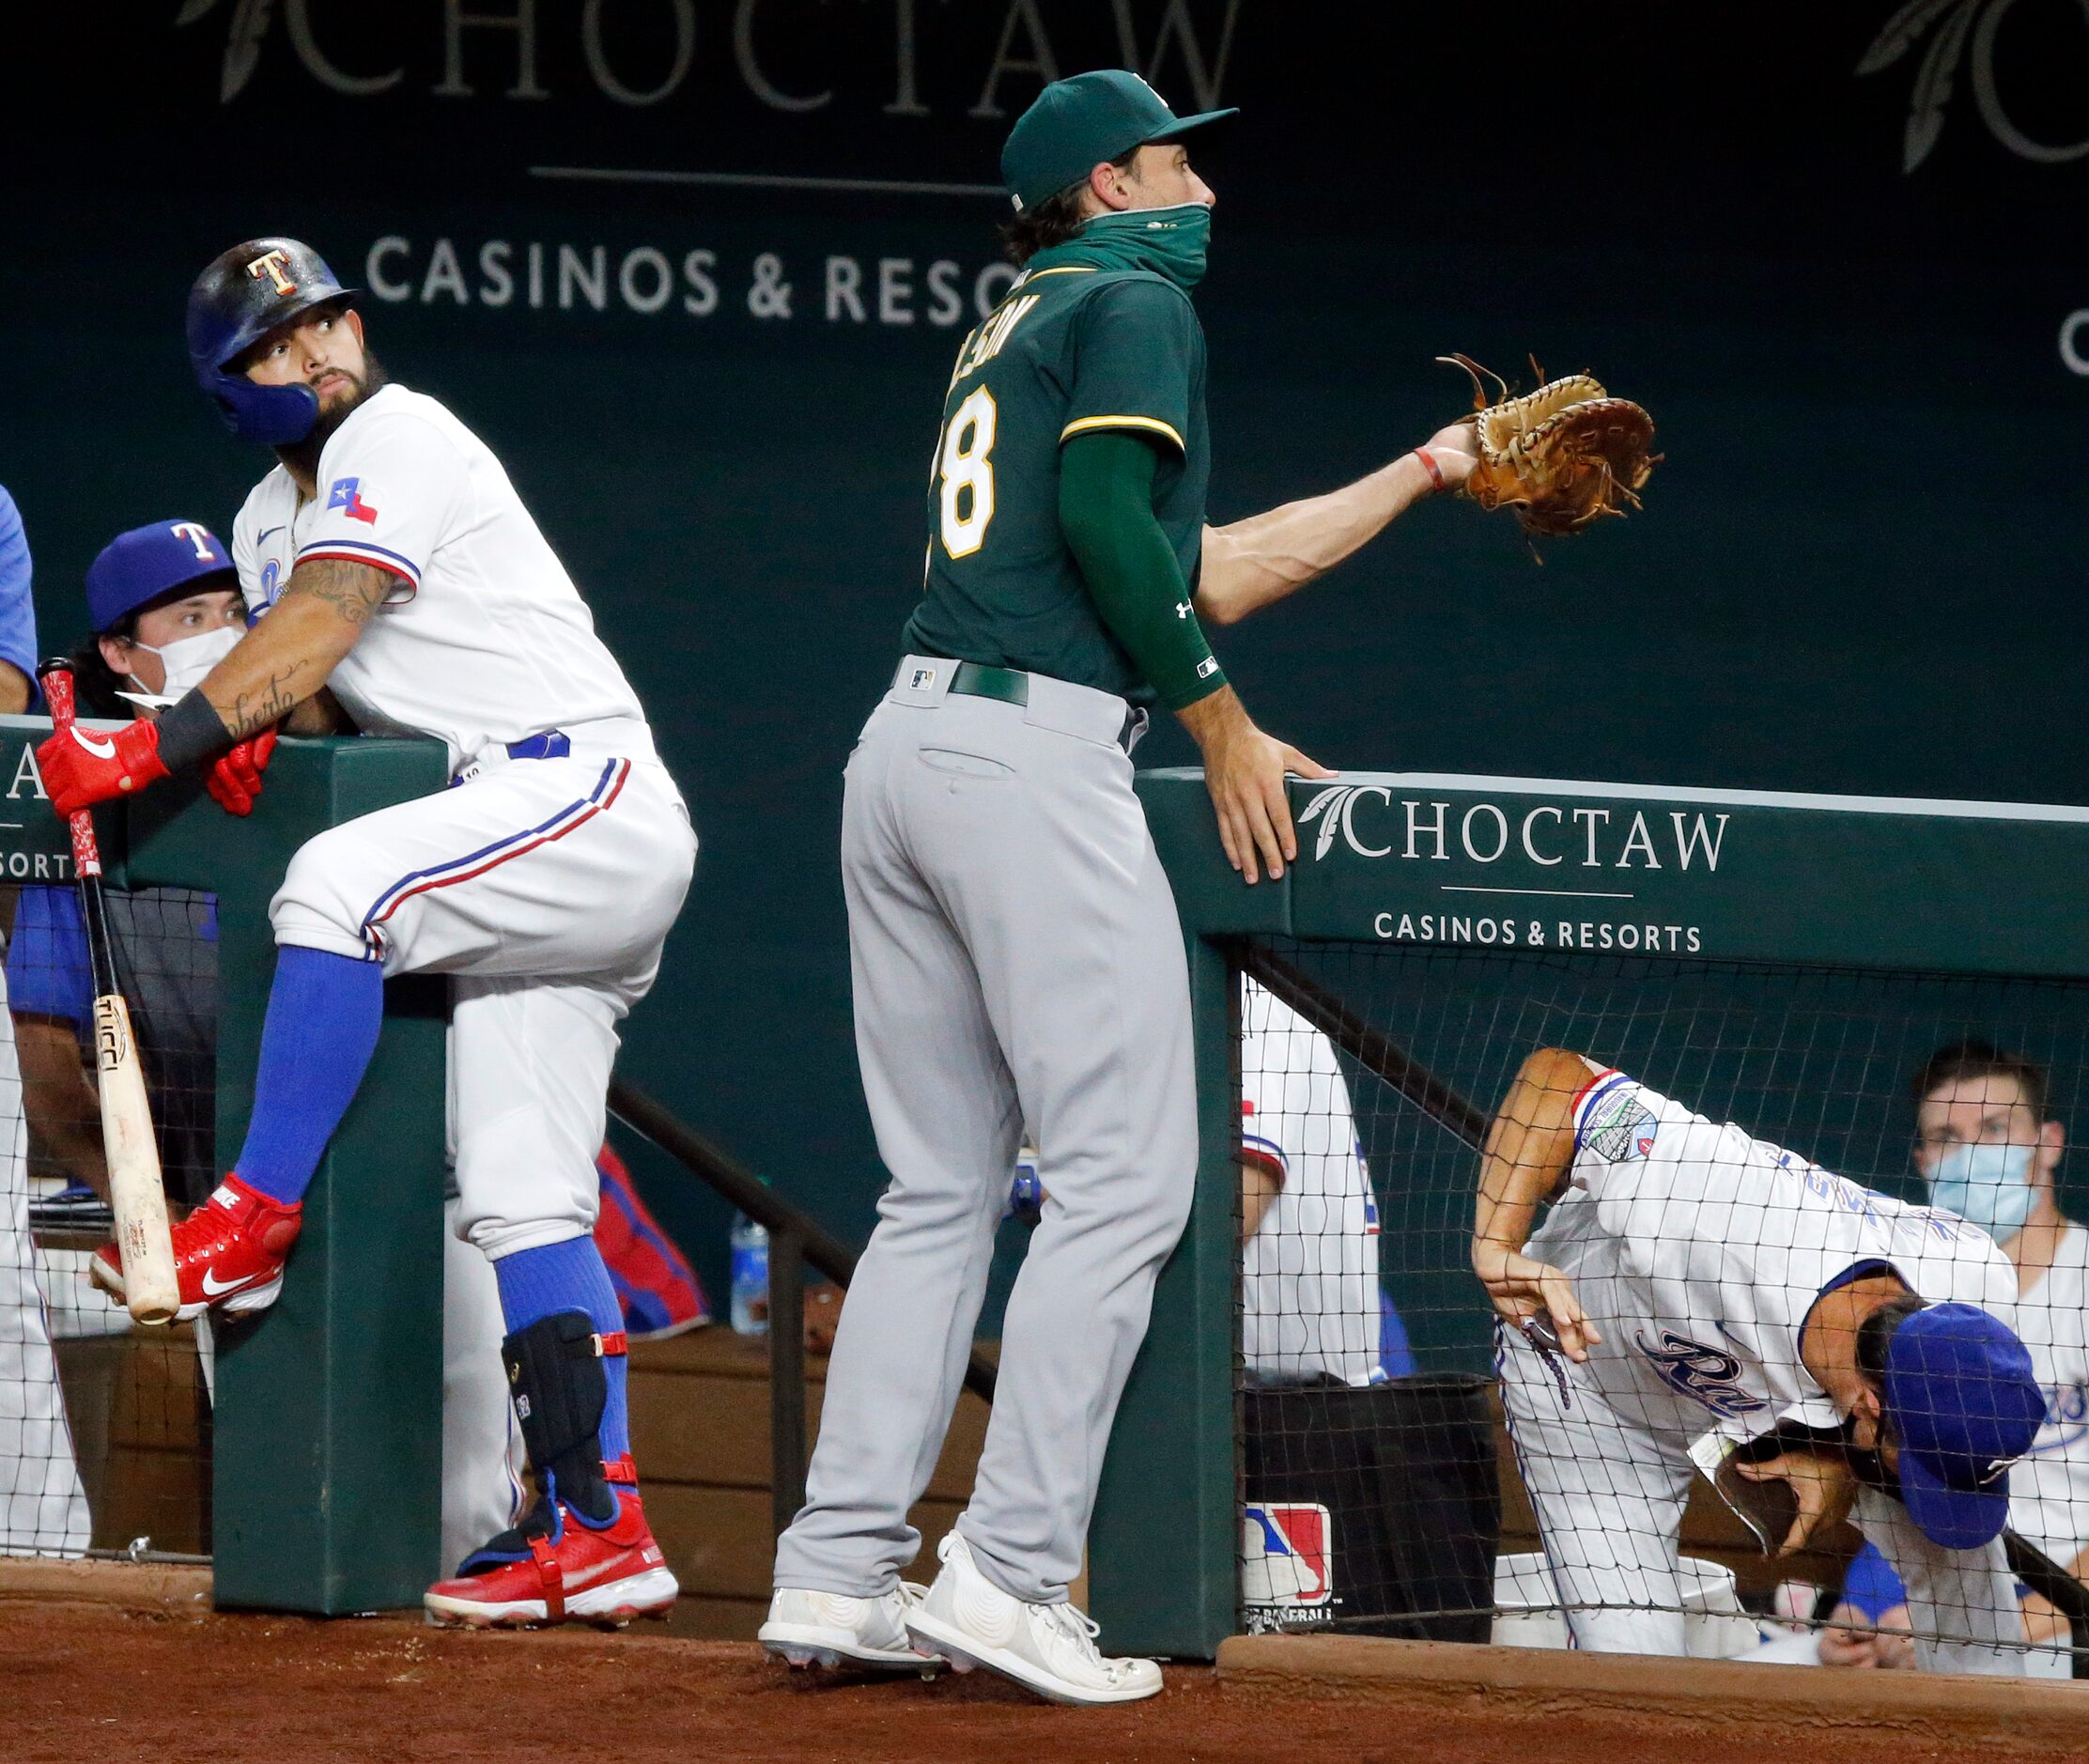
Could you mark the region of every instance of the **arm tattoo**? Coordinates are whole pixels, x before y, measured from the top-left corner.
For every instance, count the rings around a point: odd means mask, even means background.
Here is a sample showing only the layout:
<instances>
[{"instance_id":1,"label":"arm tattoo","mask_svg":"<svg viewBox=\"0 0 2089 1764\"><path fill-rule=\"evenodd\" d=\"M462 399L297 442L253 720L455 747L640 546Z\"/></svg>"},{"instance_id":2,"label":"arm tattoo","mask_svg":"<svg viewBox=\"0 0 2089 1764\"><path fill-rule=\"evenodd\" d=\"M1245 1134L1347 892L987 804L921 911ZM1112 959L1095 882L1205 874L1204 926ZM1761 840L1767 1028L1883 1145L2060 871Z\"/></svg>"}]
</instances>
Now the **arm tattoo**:
<instances>
[{"instance_id":1,"label":"arm tattoo","mask_svg":"<svg viewBox=\"0 0 2089 1764\"><path fill-rule=\"evenodd\" d=\"M285 590L284 599L300 595L327 604L348 624L359 627L364 625L391 594L395 578L376 566L336 558L321 558L298 565Z\"/></svg>"},{"instance_id":2,"label":"arm tattoo","mask_svg":"<svg viewBox=\"0 0 2089 1764\"><path fill-rule=\"evenodd\" d=\"M283 719L294 709L299 702L291 689L296 663L291 668L272 673L257 687L237 694L225 720L228 731L234 740L239 740Z\"/></svg>"},{"instance_id":3,"label":"arm tattoo","mask_svg":"<svg viewBox=\"0 0 2089 1764\"><path fill-rule=\"evenodd\" d=\"M374 566L340 559L317 559L296 568L274 611L233 652L244 665L225 662L231 676L218 684L210 707L212 721L224 723L223 738L207 750L213 753L285 719L321 687L393 589L393 576ZM292 613L293 605L316 610Z\"/></svg>"}]
</instances>

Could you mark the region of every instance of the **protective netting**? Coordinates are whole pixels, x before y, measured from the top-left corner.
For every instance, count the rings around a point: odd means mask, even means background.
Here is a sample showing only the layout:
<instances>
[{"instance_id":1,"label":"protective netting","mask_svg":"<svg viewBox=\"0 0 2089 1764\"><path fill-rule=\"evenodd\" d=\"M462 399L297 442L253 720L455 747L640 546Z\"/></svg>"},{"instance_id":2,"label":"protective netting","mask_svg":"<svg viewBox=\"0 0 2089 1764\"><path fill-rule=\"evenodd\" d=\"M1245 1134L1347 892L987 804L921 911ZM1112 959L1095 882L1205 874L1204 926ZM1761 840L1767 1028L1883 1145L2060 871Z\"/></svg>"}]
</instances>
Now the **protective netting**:
<instances>
[{"instance_id":1,"label":"protective netting","mask_svg":"<svg viewBox=\"0 0 2089 1764\"><path fill-rule=\"evenodd\" d=\"M193 1325L141 1329L89 1279L89 1257L110 1235L107 1184L90 1050L93 983L77 899L70 886L0 890L0 922L7 926L7 1019L0 1026L0 1555L73 1555L102 1550L188 1555L209 1551L209 1341ZM155 890L107 894L113 949L147 1082L168 1195L176 1213L207 1195L213 1179L216 921L211 897L181 890Z\"/></svg>"},{"instance_id":2,"label":"protective netting","mask_svg":"<svg viewBox=\"0 0 2089 1764\"><path fill-rule=\"evenodd\" d=\"M2089 984L1887 974L1651 957L1602 957L1284 942L1241 945L1243 1603L1246 1624L1661 1653L1748 1654L2066 1676L2077 1560L2089 1567L2089 1231L2076 1225L2070 1137L2089 1053ZM1488 1180L1557 1196L1513 1234L1531 1258L1560 1270L1604 1338L1582 1364L1497 1324L1474 1262L1482 1142L1526 1060L1550 1047L1571 1061L1527 1073ZM1771 1429L1806 1424L1803 1459L1851 1509L1784 1557L1792 1485L1741 1474ZM1936 1541L1973 1513L2000 1512L2004 1489L2010 1533L1983 1547ZM1902 1467L1911 1453L1951 1485L1917 1513L1902 1500ZM1973 1308L1905 1323L1912 1303L1859 1326L1896 1295Z\"/></svg>"}]
</instances>

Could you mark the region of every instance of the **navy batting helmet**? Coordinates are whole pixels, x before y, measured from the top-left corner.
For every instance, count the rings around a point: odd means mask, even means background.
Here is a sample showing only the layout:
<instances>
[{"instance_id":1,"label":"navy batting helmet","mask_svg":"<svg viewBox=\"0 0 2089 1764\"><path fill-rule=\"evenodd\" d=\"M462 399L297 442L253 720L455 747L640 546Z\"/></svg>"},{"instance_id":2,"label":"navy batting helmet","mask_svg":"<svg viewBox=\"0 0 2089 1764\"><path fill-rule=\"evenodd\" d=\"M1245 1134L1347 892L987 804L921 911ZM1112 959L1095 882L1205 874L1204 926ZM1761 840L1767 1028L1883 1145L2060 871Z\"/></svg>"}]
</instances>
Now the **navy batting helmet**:
<instances>
[{"instance_id":1,"label":"navy batting helmet","mask_svg":"<svg viewBox=\"0 0 2089 1764\"><path fill-rule=\"evenodd\" d=\"M283 446L303 440L317 424L319 407L317 395L303 385L262 386L226 369L266 334L325 303L351 304L362 290L343 286L321 257L307 245L289 238L263 238L245 241L220 255L197 278L187 300L186 333L189 355L199 387L218 404L229 426L243 440Z\"/></svg>"}]
</instances>

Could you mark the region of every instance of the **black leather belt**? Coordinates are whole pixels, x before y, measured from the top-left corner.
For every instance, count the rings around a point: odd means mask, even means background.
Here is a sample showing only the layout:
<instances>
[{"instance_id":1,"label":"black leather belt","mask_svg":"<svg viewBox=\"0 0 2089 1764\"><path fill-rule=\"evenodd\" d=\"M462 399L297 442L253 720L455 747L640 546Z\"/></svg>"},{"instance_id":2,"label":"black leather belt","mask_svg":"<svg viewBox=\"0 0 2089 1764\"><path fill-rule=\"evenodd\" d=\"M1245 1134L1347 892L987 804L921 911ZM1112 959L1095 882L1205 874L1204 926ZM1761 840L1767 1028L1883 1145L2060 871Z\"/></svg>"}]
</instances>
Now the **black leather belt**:
<instances>
[{"instance_id":1,"label":"black leather belt","mask_svg":"<svg viewBox=\"0 0 2089 1764\"><path fill-rule=\"evenodd\" d=\"M962 660L956 665L948 690L952 693L981 697L1019 706L1027 706L1029 702L1029 673L1017 671Z\"/></svg>"}]
</instances>

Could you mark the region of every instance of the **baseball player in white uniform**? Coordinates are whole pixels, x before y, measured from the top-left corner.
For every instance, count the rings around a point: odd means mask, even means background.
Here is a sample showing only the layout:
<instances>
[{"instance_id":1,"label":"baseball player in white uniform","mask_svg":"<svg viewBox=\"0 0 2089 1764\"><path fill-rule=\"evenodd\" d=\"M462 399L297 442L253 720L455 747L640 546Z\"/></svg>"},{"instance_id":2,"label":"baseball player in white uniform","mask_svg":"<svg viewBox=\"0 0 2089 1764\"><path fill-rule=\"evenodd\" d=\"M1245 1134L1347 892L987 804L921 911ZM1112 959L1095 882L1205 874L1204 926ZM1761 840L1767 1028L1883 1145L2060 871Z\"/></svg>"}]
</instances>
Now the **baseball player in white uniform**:
<instances>
[{"instance_id":1,"label":"baseball player in white uniform","mask_svg":"<svg viewBox=\"0 0 2089 1764\"><path fill-rule=\"evenodd\" d=\"M229 549L200 521L167 518L117 534L88 567L85 601L93 634L75 655L76 681L84 715L152 718L204 678L248 625ZM23 890L8 953L28 1126L84 1193L106 1192L94 1085L81 1066L80 1039L92 1020L85 933L72 890L62 886ZM505 1330L493 1267L473 1246L444 1235L441 1549L452 1563L515 1521L522 1464L500 1349ZM130 988L133 1028L162 1080L209 1083L214 1059L215 910L150 891L110 894L111 930ZM52 1333L58 1339L120 1334L131 1327L128 1313L89 1279L89 1254L48 1249L39 1257ZM193 1147L178 1106L168 1166L183 1181L209 1151ZM208 1388L214 1388L214 1358L209 1328L198 1327L196 1343ZM458 1201L452 1192L444 1212L454 1227ZM84 1509L77 1525L81 1548L87 1542Z\"/></svg>"},{"instance_id":2,"label":"baseball player in white uniform","mask_svg":"<svg viewBox=\"0 0 2089 1764\"><path fill-rule=\"evenodd\" d=\"M1242 1006L1243 1345L1247 1375L1253 1382L1284 1385L1332 1377L1355 1387L1380 1381L1379 1216L1356 1132L1348 1088L1329 1040L1252 979L1245 981Z\"/></svg>"},{"instance_id":3,"label":"baseball player in white uniform","mask_svg":"<svg viewBox=\"0 0 2089 1764\"><path fill-rule=\"evenodd\" d=\"M2009 1320L2025 1345L2046 1400L2045 1419L2030 1450L2010 1472L2010 1528L2080 1580L2089 1570L2089 1230L2066 1217L2057 1203L2056 1174L2066 1145L2065 1126L2048 1113L2048 1075L2037 1063L1985 1042L1968 1040L1940 1048L1914 1075L1911 1088L1918 1116L1912 1158L1933 1201L1988 1230L2015 1267L2020 1293ZM1852 1567L1832 1625L1821 1633L1818 1657L1829 1665L1897 1664L1905 1646L1893 1632L1906 1623L1890 1569L1862 1557ZM2070 1626L2047 1599L2025 1588L2021 1595L2034 1674L2068 1677L2072 1667ZM1862 1585L1868 1598L1853 1596L1853 1583Z\"/></svg>"},{"instance_id":4,"label":"baseball player in white uniform","mask_svg":"<svg viewBox=\"0 0 2089 1764\"><path fill-rule=\"evenodd\" d=\"M2058 1205L2056 1177L2066 1141L2064 1125L2049 1114L2047 1074L2035 1062L1981 1042L1965 1042L1940 1049L1915 1076L1911 1087L1918 1110L1914 1162L1936 1205L1958 1213L1989 1233L2015 1268L2020 1292L2010 1321L2029 1352L2046 1400L2045 1419L2031 1448L2011 1474L2011 1527L2079 1579L2089 1571L2089 1229L2068 1219Z\"/></svg>"},{"instance_id":5,"label":"baseball player in white uniform","mask_svg":"<svg viewBox=\"0 0 2089 1764\"><path fill-rule=\"evenodd\" d=\"M79 1555L90 1545L90 1515L78 1471L52 1343L54 1330L28 1222L27 1128L12 1027L6 1015L4 979L0 979L0 1554Z\"/></svg>"},{"instance_id":6,"label":"baseball player in white uniform","mask_svg":"<svg viewBox=\"0 0 2089 1764\"><path fill-rule=\"evenodd\" d=\"M572 583L489 450L437 401L384 382L348 290L306 245L273 238L244 242L212 261L190 293L191 365L241 438L271 443L280 462L250 495L235 524L234 557L255 625L201 683L154 721L44 743L39 762L60 815L201 766L233 812L259 788L276 726L327 689L364 733L419 733L446 744L454 787L328 829L296 855L270 910L279 948L248 1136L233 1171L174 1234L183 1314L271 1304L301 1224L301 1197L376 1047L385 975L431 970L454 976L451 1066L460 1230L493 1261L508 1332L503 1350L539 1494L523 1522L472 1554L426 1599L437 1621L522 1624L665 1614L677 1589L644 1518L629 1451L620 1307L590 1234L597 1206L595 1167L618 1021L650 985L691 875L696 838L637 701ZM119 1291L123 1274L112 1246L97 1276Z\"/></svg>"},{"instance_id":7,"label":"baseball player in white uniform","mask_svg":"<svg viewBox=\"0 0 2089 1764\"><path fill-rule=\"evenodd\" d=\"M1555 1585L1578 1646L1603 1651L1683 1653L1677 1535L1694 1469L1689 1443L1714 1428L1749 1441L1776 1432L1784 1447L1750 1474L1788 1481L1800 1503L1793 1545L1849 1510L1906 1582L1921 1663L1931 1669L2021 1674L2025 1634L2002 1544L2009 1468L2030 1447L2046 1408L2023 1345L1995 1313L2016 1298L2013 1271L1986 1234L1948 1213L1895 1203L1728 1124L1717 1124L1579 1054L1543 1048L1525 1060L1492 1127L1481 1169L1472 1259L1495 1308L1505 1406ZM1810 1447L1790 1438L1792 1426L1820 1430Z\"/></svg>"},{"instance_id":8,"label":"baseball player in white uniform","mask_svg":"<svg viewBox=\"0 0 2089 1764\"><path fill-rule=\"evenodd\" d=\"M89 1543L89 1514L77 1469L53 1350L51 1323L30 1230L26 1122L15 1037L8 1015L4 972L0 972L0 1553L78 1554ZM0 487L0 712L18 714L29 707L37 649L29 547L11 496Z\"/></svg>"}]
</instances>

